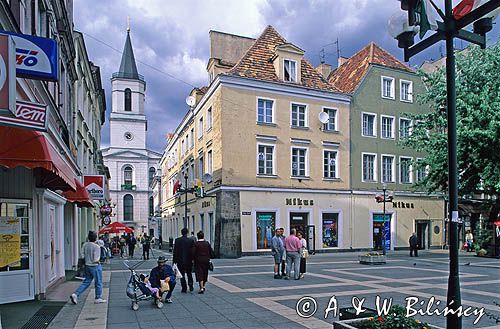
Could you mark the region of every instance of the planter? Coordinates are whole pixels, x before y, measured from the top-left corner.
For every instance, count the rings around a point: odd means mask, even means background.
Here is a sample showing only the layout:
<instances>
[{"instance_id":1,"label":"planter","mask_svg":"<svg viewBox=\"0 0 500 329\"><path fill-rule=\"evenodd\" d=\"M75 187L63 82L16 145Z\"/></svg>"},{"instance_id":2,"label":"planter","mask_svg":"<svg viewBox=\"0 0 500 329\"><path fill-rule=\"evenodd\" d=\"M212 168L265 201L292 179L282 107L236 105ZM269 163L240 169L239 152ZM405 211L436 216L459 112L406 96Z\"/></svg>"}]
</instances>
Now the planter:
<instances>
[{"instance_id":1,"label":"planter","mask_svg":"<svg viewBox=\"0 0 500 329\"><path fill-rule=\"evenodd\" d=\"M386 264L386 256L384 255L361 255L357 257L359 257L359 261L361 264L372 265L377 265Z\"/></svg>"},{"instance_id":2,"label":"planter","mask_svg":"<svg viewBox=\"0 0 500 329\"><path fill-rule=\"evenodd\" d=\"M356 326L354 326L364 320L366 320L369 318L362 318L360 319L352 319L348 320L334 321L333 324L333 329L357 329L358 327Z\"/></svg>"}]
</instances>

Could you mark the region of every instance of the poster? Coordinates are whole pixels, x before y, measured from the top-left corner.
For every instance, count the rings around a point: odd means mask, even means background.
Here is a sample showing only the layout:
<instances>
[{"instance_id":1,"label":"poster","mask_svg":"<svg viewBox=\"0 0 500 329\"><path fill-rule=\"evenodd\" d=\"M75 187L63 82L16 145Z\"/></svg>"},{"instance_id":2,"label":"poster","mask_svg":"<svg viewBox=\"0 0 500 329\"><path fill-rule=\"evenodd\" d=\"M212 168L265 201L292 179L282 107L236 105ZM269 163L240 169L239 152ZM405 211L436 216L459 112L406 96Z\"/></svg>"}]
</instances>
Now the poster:
<instances>
[{"instance_id":1,"label":"poster","mask_svg":"<svg viewBox=\"0 0 500 329\"><path fill-rule=\"evenodd\" d=\"M274 235L275 227L275 213L256 213L257 220L256 227L257 249L267 249L271 248L271 240Z\"/></svg>"},{"instance_id":2,"label":"poster","mask_svg":"<svg viewBox=\"0 0 500 329\"><path fill-rule=\"evenodd\" d=\"M20 226L18 218L10 217L0 217L0 267L11 266L18 266L20 263L20 254L21 250L20 235Z\"/></svg>"}]
</instances>

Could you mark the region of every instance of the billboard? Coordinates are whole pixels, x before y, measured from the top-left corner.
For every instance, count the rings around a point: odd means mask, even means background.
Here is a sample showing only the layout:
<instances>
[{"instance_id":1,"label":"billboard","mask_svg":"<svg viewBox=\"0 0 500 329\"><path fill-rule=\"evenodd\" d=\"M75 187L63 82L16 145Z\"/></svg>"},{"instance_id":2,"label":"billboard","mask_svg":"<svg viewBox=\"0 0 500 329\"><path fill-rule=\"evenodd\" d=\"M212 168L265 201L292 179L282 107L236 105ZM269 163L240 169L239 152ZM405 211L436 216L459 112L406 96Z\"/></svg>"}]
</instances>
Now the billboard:
<instances>
[{"instance_id":1,"label":"billboard","mask_svg":"<svg viewBox=\"0 0 500 329\"><path fill-rule=\"evenodd\" d=\"M15 44L16 57L15 61L17 77L42 80L57 81L58 79L58 49L57 42L53 39L15 33L8 31L0 31L0 33L7 34L11 36Z\"/></svg>"},{"instance_id":2,"label":"billboard","mask_svg":"<svg viewBox=\"0 0 500 329\"><path fill-rule=\"evenodd\" d=\"M104 175L84 175L83 179L83 183L89 194L93 200L104 200L105 198L104 187L105 189L105 180Z\"/></svg>"},{"instance_id":3,"label":"billboard","mask_svg":"<svg viewBox=\"0 0 500 329\"><path fill-rule=\"evenodd\" d=\"M8 35L0 35L0 112L6 112L13 115L15 113L16 87L15 55L15 46L13 41Z\"/></svg>"},{"instance_id":4,"label":"billboard","mask_svg":"<svg viewBox=\"0 0 500 329\"><path fill-rule=\"evenodd\" d=\"M10 115L6 115L0 114L0 124L2 124L32 129L42 131L47 131L47 109L46 105L18 100L16 103L16 107L15 116Z\"/></svg>"}]
</instances>

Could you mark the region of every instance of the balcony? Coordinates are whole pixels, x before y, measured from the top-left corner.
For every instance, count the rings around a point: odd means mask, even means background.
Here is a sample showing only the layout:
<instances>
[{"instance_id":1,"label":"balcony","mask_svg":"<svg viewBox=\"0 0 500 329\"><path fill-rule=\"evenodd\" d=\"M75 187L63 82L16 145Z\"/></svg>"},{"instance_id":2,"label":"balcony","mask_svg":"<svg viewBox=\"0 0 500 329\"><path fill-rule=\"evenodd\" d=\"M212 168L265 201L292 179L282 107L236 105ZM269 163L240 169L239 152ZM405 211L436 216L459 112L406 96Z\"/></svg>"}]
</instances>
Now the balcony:
<instances>
[{"instance_id":1,"label":"balcony","mask_svg":"<svg viewBox=\"0 0 500 329\"><path fill-rule=\"evenodd\" d=\"M122 190L135 191L136 189L136 185L130 184L122 184L121 187Z\"/></svg>"}]
</instances>

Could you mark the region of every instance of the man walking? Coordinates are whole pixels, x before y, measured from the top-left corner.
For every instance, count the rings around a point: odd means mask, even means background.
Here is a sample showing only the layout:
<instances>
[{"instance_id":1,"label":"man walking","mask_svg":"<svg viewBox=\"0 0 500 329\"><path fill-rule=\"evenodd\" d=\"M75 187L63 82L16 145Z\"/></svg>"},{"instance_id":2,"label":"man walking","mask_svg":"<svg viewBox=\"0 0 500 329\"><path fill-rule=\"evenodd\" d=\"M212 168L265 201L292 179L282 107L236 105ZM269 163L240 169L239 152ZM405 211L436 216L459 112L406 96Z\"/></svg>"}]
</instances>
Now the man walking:
<instances>
[{"instance_id":1,"label":"man walking","mask_svg":"<svg viewBox=\"0 0 500 329\"><path fill-rule=\"evenodd\" d=\"M157 263L157 267L153 268L150 273L150 280L152 288L157 288L161 291L162 286L160 280L164 280L169 285L169 289L165 298L165 303L172 303L171 297L176 284L176 277L174 272L171 266L166 263L165 257L159 256Z\"/></svg>"},{"instance_id":2,"label":"man walking","mask_svg":"<svg viewBox=\"0 0 500 329\"><path fill-rule=\"evenodd\" d=\"M415 232L413 232L411 237L409 238L410 252L410 257L413 257L413 252L415 255L415 257L418 257L418 239Z\"/></svg>"},{"instance_id":3,"label":"man walking","mask_svg":"<svg viewBox=\"0 0 500 329\"><path fill-rule=\"evenodd\" d=\"M296 236L296 229L291 229L289 236L285 238L285 245L287 264L287 275L284 279L288 279L291 274L292 263L294 270L294 276L295 280L300 280L300 274L299 272L300 268L300 251L302 247L302 243L300 241Z\"/></svg>"},{"instance_id":4,"label":"man walking","mask_svg":"<svg viewBox=\"0 0 500 329\"><path fill-rule=\"evenodd\" d=\"M129 257L132 258L133 258L136 244L137 244L137 241L133 234L129 237L128 243Z\"/></svg>"},{"instance_id":5,"label":"man walking","mask_svg":"<svg viewBox=\"0 0 500 329\"><path fill-rule=\"evenodd\" d=\"M142 239L143 255L143 259L145 260L149 260L149 256L151 243L150 239L145 232L144 235Z\"/></svg>"},{"instance_id":6,"label":"man walking","mask_svg":"<svg viewBox=\"0 0 500 329\"><path fill-rule=\"evenodd\" d=\"M280 266L282 262L285 250L283 241L281 238L281 231L278 227L275 231L275 234L273 238L272 236L271 242L272 254L274 258L274 279L280 279L282 278L279 271L280 271Z\"/></svg>"},{"instance_id":7,"label":"man walking","mask_svg":"<svg viewBox=\"0 0 500 329\"><path fill-rule=\"evenodd\" d=\"M186 280L185 276L187 276L187 283L191 292L194 290L193 286L193 282L192 269L193 263L194 241L189 237L187 235L189 231L187 228L183 228L181 231L182 236L176 239L174 244L173 257L173 261L177 266L182 276L181 279L181 292L186 294L187 290Z\"/></svg>"},{"instance_id":8,"label":"man walking","mask_svg":"<svg viewBox=\"0 0 500 329\"><path fill-rule=\"evenodd\" d=\"M101 251L100 246L96 243L97 237L97 233L93 231L89 231L88 236L88 242L85 242L82 247L82 255L85 260L85 276L84 280L74 293L70 297L72 303L77 305L78 298L90 285L93 279L95 283L95 303L97 304L107 302L102 297L103 284L102 281L102 269L100 262Z\"/></svg>"}]
</instances>

